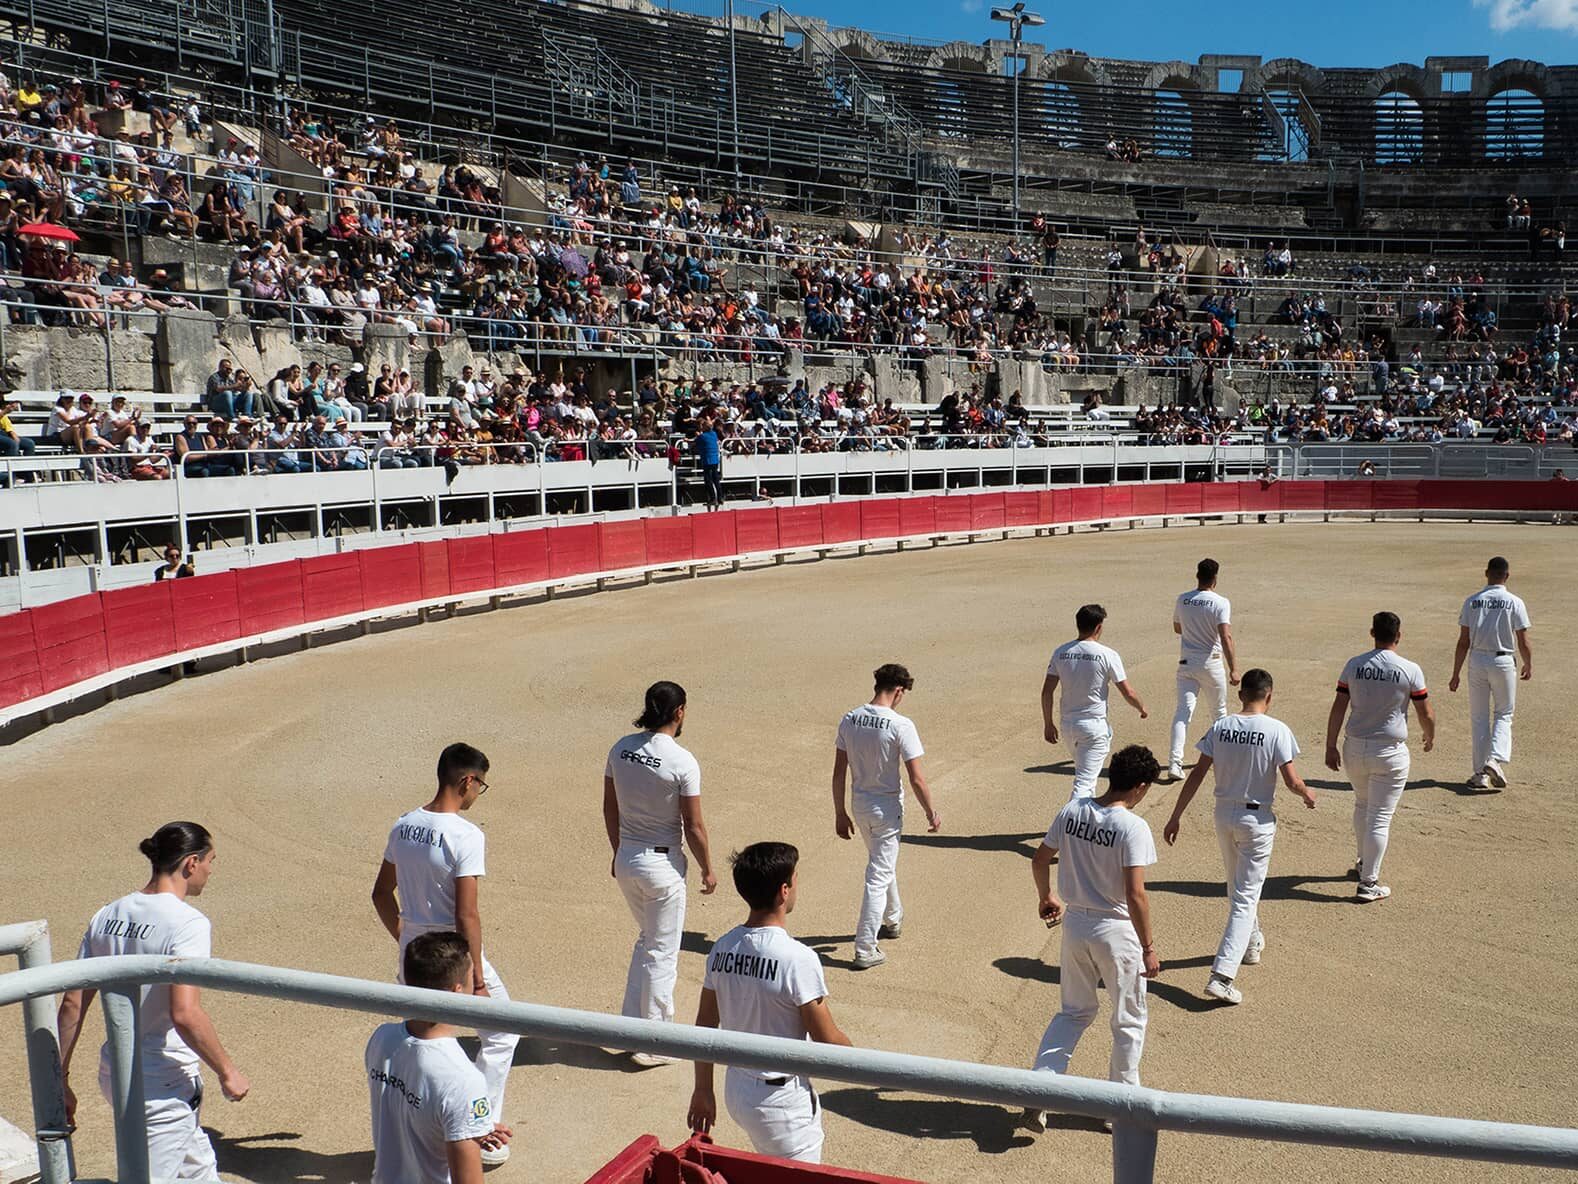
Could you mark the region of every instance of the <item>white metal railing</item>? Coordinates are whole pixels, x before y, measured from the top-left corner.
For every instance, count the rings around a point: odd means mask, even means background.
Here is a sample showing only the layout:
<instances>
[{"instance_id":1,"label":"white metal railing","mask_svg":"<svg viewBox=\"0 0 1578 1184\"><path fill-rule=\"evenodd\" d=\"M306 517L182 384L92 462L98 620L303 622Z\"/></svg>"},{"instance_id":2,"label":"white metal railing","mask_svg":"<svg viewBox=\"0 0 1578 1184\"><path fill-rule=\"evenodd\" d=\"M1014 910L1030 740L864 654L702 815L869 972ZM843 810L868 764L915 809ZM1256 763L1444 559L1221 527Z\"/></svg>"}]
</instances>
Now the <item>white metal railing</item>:
<instances>
[{"instance_id":1,"label":"white metal railing","mask_svg":"<svg viewBox=\"0 0 1578 1184\"><path fill-rule=\"evenodd\" d=\"M174 983L373 1014L407 1017L748 1068L806 1074L864 1085L1096 1117L1113 1122L1113 1177L1115 1184L1148 1184L1153 1180L1159 1134L1162 1130L1578 1170L1578 1130L1179 1093L1035 1071L692 1027L512 1001L508 1002L311 972L213 959L118 956L38 966L0 977L0 1006L50 997L64 990L95 989L103 993L120 1184L149 1184L146 1126L137 1032L140 986Z\"/></svg>"}]
</instances>

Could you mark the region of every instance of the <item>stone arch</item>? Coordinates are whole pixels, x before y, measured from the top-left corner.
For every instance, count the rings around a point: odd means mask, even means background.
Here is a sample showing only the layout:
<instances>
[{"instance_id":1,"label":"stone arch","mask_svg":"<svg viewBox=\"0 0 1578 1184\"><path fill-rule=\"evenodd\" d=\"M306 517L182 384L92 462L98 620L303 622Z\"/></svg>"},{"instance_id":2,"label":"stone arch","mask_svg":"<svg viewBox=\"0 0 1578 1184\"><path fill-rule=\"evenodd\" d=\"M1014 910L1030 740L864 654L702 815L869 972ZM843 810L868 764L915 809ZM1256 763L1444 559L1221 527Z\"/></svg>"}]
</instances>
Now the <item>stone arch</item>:
<instances>
[{"instance_id":1,"label":"stone arch","mask_svg":"<svg viewBox=\"0 0 1578 1184\"><path fill-rule=\"evenodd\" d=\"M871 61L886 62L891 60L888 50L883 43L866 31L853 28L841 28L828 31L828 38L832 50L836 55L857 61Z\"/></svg>"},{"instance_id":2,"label":"stone arch","mask_svg":"<svg viewBox=\"0 0 1578 1184\"><path fill-rule=\"evenodd\" d=\"M1487 100L1497 94L1509 90L1521 90L1529 92L1547 104L1562 93L1560 82L1542 63L1521 59L1505 59L1479 74L1471 93L1474 97Z\"/></svg>"},{"instance_id":3,"label":"stone arch","mask_svg":"<svg viewBox=\"0 0 1578 1184\"><path fill-rule=\"evenodd\" d=\"M1034 76L1044 81L1056 81L1076 85L1084 85L1105 88L1111 85L1110 75L1102 64L1082 55L1070 55L1062 52L1044 56L1038 66Z\"/></svg>"},{"instance_id":4,"label":"stone arch","mask_svg":"<svg viewBox=\"0 0 1578 1184\"><path fill-rule=\"evenodd\" d=\"M1371 72L1366 84L1364 96L1373 100L1386 93L1399 92L1420 103L1437 96L1438 88L1435 79L1421 67L1410 63L1397 63Z\"/></svg>"},{"instance_id":5,"label":"stone arch","mask_svg":"<svg viewBox=\"0 0 1578 1184\"><path fill-rule=\"evenodd\" d=\"M1183 92L1196 92L1208 89L1197 67L1186 62L1174 60L1154 64L1139 85L1146 91L1169 90Z\"/></svg>"},{"instance_id":6,"label":"stone arch","mask_svg":"<svg viewBox=\"0 0 1578 1184\"><path fill-rule=\"evenodd\" d=\"M924 65L929 69L974 72L989 74L994 73L994 56L985 46L963 41L953 41L937 47L928 55Z\"/></svg>"},{"instance_id":7,"label":"stone arch","mask_svg":"<svg viewBox=\"0 0 1578 1184\"><path fill-rule=\"evenodd\" d=\"M1279 85L1296 87L1304 93L1306 97L1312 98L1322 92L1327 84L1323 71L1299 59L1289 57L1274 59L1264 63L1255 70L1245 72L1241 89L1247 91L1272 88Z\"/></svg>"}]
</instances>

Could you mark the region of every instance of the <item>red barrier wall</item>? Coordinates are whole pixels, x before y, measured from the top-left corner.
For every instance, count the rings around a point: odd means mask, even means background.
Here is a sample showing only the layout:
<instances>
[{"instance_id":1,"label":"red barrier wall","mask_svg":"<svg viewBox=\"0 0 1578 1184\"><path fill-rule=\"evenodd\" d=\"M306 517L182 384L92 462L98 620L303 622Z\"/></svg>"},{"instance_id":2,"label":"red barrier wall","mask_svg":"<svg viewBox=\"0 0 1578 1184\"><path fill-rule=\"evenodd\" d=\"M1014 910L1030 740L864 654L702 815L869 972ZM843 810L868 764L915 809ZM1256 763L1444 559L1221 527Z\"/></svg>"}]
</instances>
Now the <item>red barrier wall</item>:
<instances>
[{"instance_id":1,"label":"red barrier wall","mask_svg":"<svg viewBox=\"0 0 1578 1184\"><path fill-rule=\"evenodd\" d=\"M184 650L220 643L242 636L237 574L233 570L209 575L170 581L175 617L177 649Z\"/></svg>"},{"instance_id":2,"label":"red barrier wall","mask_svg":"<svg viewBox=\"0 0 1578 1184\"><path fill-rule=\"evenodd\" d=\"M447 540L449 591L455 593L486 590L500 585L495 573L493 558L494 538L488 534Z\"/></svg>"},{"instance_id":3,"label":"red barrier wall","mask_svg":"<svg viewBox=\"0 0 1578 1184\"><path fill-rule=\"evenodd\" d=\"M688 562L693 556L692 516L683 516L668 518L642 518L648 563L655 564Z\"/></svg>"},{"instance_id":4,"label":"red barrier wall","mask_svg":"<svg viewBox=\"0 0 1578 1184\"><path fill-rule=\"evenodd\" d=\"M643 523L639 520L627 520L600 524L598 542L599 570L613 570L642 567L649 563L646 547L646 537Z\"/></svg>"},{"instance_id":5,"label":"red barrier wall","mask_svg":"<svg viewBox=\"0 0 1578 1184\"><path fill-rule=\"evenodd\" d=\"M0 664L0 705L8 705L35 698L44 693L36 641L34 634L31 609L0 617L0 654L5 658Z\"/></svg>"},{"instance_id":6,"label":"red barrier wall","mask_svg":"<svg viewBox=\"0 0 1578 1184\"><path fill-rule=\"evenodd\" d=\"M1071 501L1070 522L1101 521L1104 515L1104 489L1096 487L1080 487L1070 490Z\"/></svg>"},{"instance_id":7,"label":"red barrier wall","mask_svg":"<svg viewBox=\"0 0 1578 1184\"><path fill-rule=\"evenodd\" d=\"M743 550L737 536L736 514L730 510L690 516L693 535L693 553L696 558L713 558L733 555Z\"/></svg>"},{"instance_id":8,"label":"red barrier wall","mask_svg":"<svg viewBox=\"0 0 1578 1184\"><path fill-rule=\"evenodd\" d=\"M306 558L300 561L305 611L308 620L328 619L361 612L364 608L360 560L354 552Z\"/></svg>"},{"instance_id":9,"label":"red barrier wall","mask_svg":"<svg viewBox=\"0 0 1578 1184\"><path fill-rule=\"evenodd\" d=\"M774 550L779 546L780 525L778 511L770 509L753 509L733 512L735 539L738 552L747 553Z\"/></svg>"},{"instance_id":10,"label":"red barrier wall","mask_svg":"<svg viewBox=\"0 0 1578 1184\"><path fill-rule=\"evenodd\" d=\"M236 569L239 611L249 634L261 634L302 624L306 619L300 560ZM388 563L393 555L415 550L409 546L372 549L359 554L368 557L380 557L375 562ZM364 584L381 587L385 582L381 576L372 585L364 575ZM404 603L397 599L389 599L378 604ZM415 595L406 599L420 599L419 586Z\"/></svg>"},{"instance_id":11,"label":"red barrier wall","mask_svg":"<svg viewBox=\"0 0 1578 1184\"><path fill-rule=\"evenodd\" d=\"M1164 513L1167 507L1167 486L1139 485L1133 488L1133 513L1137 516L1158 516Z\"/></svg>"},{"instance_id":12,"label":"red barrier wall","mask_svg":"<svg viewBox=\"0 0 1578 1184\"><path fill-rule=\"evenodd\" d=\"M545 529L508 532L492 535L494 573L497 586L503 587L532 583L548 579L549 574L548 533Z\"/></svg>"},{"instance_id":13,"label":"red barrier wall","mask_svg":"<svg viewBox=\"0 0 1578 1184\"><path fill-rule=\"evenodd\" d=\"M899 499L900 535L922 535L930 533L937 529L935 509L937 498L930 496Z\"/></svg>"},{"instance_id":14,"label":"red barrier wall","mask_svg":"<svg viewBox=\"0 0 1578 1184\"><path fill-rule=\"evenodd\" d=\"M824 503L821 507L821 534L823 543L839 543L855 541L862 538L861 505L857 502Z\"/></svg>"},{"instance_id":15,"label":"red barrier wall","mask_svg":"<svg viewBox=\"0 0 1578 1184\"><path fill-rule=\"evenodd\" d=\"M44 691L48 692L104 672L109 668L102 597L94 593L32 608L30 614Z\"/></svg>"},{"instance_id":16,"label":"red barrier wall","mask_svg":"<svg viewBox=\"0 0 1578 1184\"><path fill-rule=\"evenodd\" d=\"M973 510L970 497L963 495L933 497L935 528L940 533L965 533L973 528Z\"/></svg>"},{"instance_id":17,"label":"red barrier wall","mask_svg":"<svg viewBox=\"0 0 1578 1184\"><path fill-rule=\"evenodd\" d=\"M449 549L446 540L417 544L417 549L421 575L422 598L429 599L450 595L451 590Z\"/></svg>"},{"instance_id":18,"label":"red barrier wall","mask_svg":"<svg viewBox=\"0 0 1578 1184\"><path fill-rule=\"evenodd\" d=\"M1325 509L1326 483L1322 481L1289 481L1278 483L1276 487L1281 493L1281 508L1285 510L1299 510L1308 511Z\"/></svg>"},{"instance_id":19,"label":"red barrier wall","mask_svg":"<svg viewBox=\"0 0 1578 1184\"><path fill-rule=\"evenodd\" d=\"M901 501L897 499L872 499L859 502L860 536L867 539L891 538L903 534L902 525Z\"/></svg>"},{"instance_id":20,"label":"red barrier wall","mask_svg":"<svg viewBox=\"0 0 1578 1184\"><path fill-rule=\"evenodd\" d=\"M777 510L778 546L787 548L818 545L823 541L821 507L820 506L787 507Z\"/></svg>"},{"instance_id":21,"label":"red barrier wall","mask_svg":"<svg viewBox=\"0 0 1578 1184\"><path fill-rule=\"evenodd\" d=\"M604 570L600 557L598 526L594 524L554 527L545 531L548 537L550 577L555 578Z\"/></svg>"},{"instance_id":22,"label":"red barrier wall","mask_svg":"<svg viewBox=\"0 0 1578 1184\"><path fill-rule=\"evenodd\" d=\"M173 652L175 648L174 608L170 587L173 581L160 581L155 583L113 590L102 595L108 669L132 665Z\"/></svg>"},{"instance_id":23,"label":"red barrier wall","mask_svg":"<svg viewBox=\"0 0 1578 1184\"><path fill-rule=\"evenodd\" d=\"M1036 492L1021 492L1015 491L1004 493L1004 525L1011 527L1039 525L1042 521L1040 514L1040 495Z\"/></svg>"},{"instance_id":24,"label":"red barrier wall","mask_svg":"<svg viewBox=\"0 0 1578 1184\"><path fill-rule=\"evenodd\" d=\"M364 549L354 553L360 565L364 605L369 609L417 601L424 598L422 570L418 547L413 544L393 547ZM245 592L242 603L245 609Z\"/></svg>"}]
</instances>

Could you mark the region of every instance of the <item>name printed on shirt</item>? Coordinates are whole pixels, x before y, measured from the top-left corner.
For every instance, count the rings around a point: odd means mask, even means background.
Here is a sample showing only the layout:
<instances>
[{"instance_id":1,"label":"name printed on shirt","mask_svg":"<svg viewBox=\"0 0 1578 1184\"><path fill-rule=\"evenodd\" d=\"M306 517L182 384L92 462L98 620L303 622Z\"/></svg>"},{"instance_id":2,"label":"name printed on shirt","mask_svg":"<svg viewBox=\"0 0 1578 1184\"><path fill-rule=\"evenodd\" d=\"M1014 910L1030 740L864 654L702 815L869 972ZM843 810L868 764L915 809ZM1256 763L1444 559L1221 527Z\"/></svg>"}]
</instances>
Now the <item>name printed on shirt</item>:
<instances>
[{"instance_id":1,"label":"name printed on shirt","mask_svg":"<svg viewBox=\"0 0 1578 1184\"><path fill-rule=\"evenodd\" d=\"M1258 731L1239 731L1224 726L1217 729L1215 735L1217 741L1222 742L1255 746L1264 746L1266 738L1265 733Z\"/></svg>"},{"instance_id":2,"label":"name printed on shirt","mask_svg":"<svg viewBox=\"0 0 1578 1184\"><path fill-rule=\"evenodd\" d=\"M847 717L852 726L876 730L886 730L890 728L891 722L889 717L858 714L853 714Z\"/></svg>"},{"instance_id":3,"label":"name printed on shirt","mask_svg":"<svg viewBox=\"0 0 1578 1184\"><path fill-rule=\"evenodd\" d=\"M441 837L434 828L404 823L398 823L395 828L395 836L399 841L428 846L438 846L441 842Z\"/></svg>"},{"instance_id":4,"label":"name printed on shirt","mask_svg":"<svg viewBox=\"0 0 1578 1184\"><path fill-rule=\"evenodd\" d=\"M630 749L620 749L619 756L621 760L634 764L639 764L651 769L662 769L662 762L661 758Z\"/></svg>"},{"instance_id":5,"label":"name printed on shirt","mask_svg":"<svg viewBox=\"0 0 1578 1184\"><path fill-rule=\"evenodd\" d=\"M1114 847L1119 836L1117 830L1110 828L1093 826L1086 820L1070 816L1065 821L1065 835L1082 839L1101 847Z\"/></svg>"},{"instance_id":6,"label":"name printed on shirt","mask_svg":"<svg viewBox=\"0 0 1578 1184\"><path fill-rule=\"evenodd\" d=\"M750 954L737 954L731 951L717 952L712 957L710 969L715 973L744 976L771 981L776 981L778 977L779 959Z\"/></svg>"}]
</instances>

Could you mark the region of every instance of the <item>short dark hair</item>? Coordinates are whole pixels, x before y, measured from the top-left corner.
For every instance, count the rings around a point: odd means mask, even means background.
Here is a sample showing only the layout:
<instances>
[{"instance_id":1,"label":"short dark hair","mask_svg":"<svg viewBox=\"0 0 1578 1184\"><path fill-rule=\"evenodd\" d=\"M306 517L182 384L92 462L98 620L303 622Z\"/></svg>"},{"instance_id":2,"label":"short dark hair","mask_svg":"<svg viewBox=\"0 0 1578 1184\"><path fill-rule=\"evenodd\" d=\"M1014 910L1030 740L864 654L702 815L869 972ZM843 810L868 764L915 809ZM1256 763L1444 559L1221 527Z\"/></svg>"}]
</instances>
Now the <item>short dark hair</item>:
<instances>
[{"instance_id":1,"label":"short dark hair","mask_svg":"<svg viewBox=\"0 0 1578 1184\"><path fill-rule=\"evenodd\" d=\"M462 983L470 971L471 957L468 942L456 931L434 931L420 935L411 941L403 954L402 975L405 985L424 989L449 990Z\"/></svg>"},{"instance_id":2,"label":"short dark hair","mask_svg":"<svg viewBox=\"0 0 1578 1184\"><path fill-rule=\"evenodd\" d=\"M1103 623L1107 615L1105 608L1098 604L1087 604L1078 609L1076 615L1076 625L1080 634L1091 633Z\"/></svg>"},{"instance_id":3,"label":"short dark hair","mask_svg":"<svg viewBox=\"0 0 1578 1184\"><path fill-rule=\"evenodd\" d=\"M664 727L673 722L678 710L687 704L687 696L683 687L673 681L658 681L650 686L645 693L643 711L633 724L637 727L649 731Z\"/></svg>"},{"instance_id":4,"label":"short dark hair","mask_svg":"<svg viewBox=\"0 0 1578 1184\"><path fill-rule=\"evenodd\" d=\"M780 888L792 881L800 854L794 845L782 842L767 841L752 844L732 854L730 860L736 890L753 910L766 910L775 906Z\"/></svg>"},{"instance_id":5,"label":"short dark hair","mask_svg":"<svg viewBox=\"0 0 1578 1184\"><path fill-rule=\"evenodd\" d=\"M155 874L171 875L178 870L188 857L205 855L213 846L211 834L202 825L188 821L177 821L163 825L151 836L142 840L139 845L140 852L148 858Z\"/></svg>"},{"instance_id":6,"label":"short dark hair","mask_svg":"<svg viewBox=\"0 0 1578 1184\"><path fill-rule=\"evenodd\" d=\"M1510 565L1507 559L1501 556L1494 556L1488 562L1486 571L1499 578L1507 576L1510 572Z\"/></svg>"},{"instance_id":7,"label":"short dark hair","mask_svg":"<svg viewBox=\"0 0 1578 1184\"><path fill-rule=\"evenodd\" d=\"M437 776L440 787L457 784L467 773L485 774L489 768L488 758L478 748L463 742L449 744L441 753L437 765Z\"/></svg>"},{"instance_id":8,"label":"short dark hair","mask_svg":"<svg viewBox=\"0 0 1578 1184\"><path fill-rule=\"evenodd\" d=\"M1214 582L1217 578L1220 566L1216 559L1206 558L1200 561L1197 566L1197 583L1206 584Z\"/></svg>"},{"instance_id":9,"label":"short dark hair","mask_svg":"<svg viewBox=\"0 0 1578 1184\"><path fill-rule=\"evenodd\" d=\"M1247 702L1258 702L1267 698L1273 690L1273 678L1269 672L1261 668L1252 668L1242 676L1240 686L1240 697Z\"/></svg>"},{"instance_id":10,"label":"short dark hair","mask_svg":"<svg viewBox=\"0 0 1578 1184\"><path fill-rule=\"evenodd\" d=\"M1126 793L1142 785L1153 783L1159 775L1161 766L1150 749L1140 745L1131 745L1122 749L1112 757L1109 769L1110 793Z\"/></svg>"},{"instance_id":11,"label":"short dark hair","mask_svg":"<svg viewBox=\"0 0 1578 1184\"><path fill-rule=\"evenodd\" d=\"M887 663L878 667L873 673L874 686L877 692L899 689L910 690L914 685L914 679L905 666L895 663Z\"/></svg>"},{"instance_id":12,"label":"short dark hair","mask_svg":"<svg viewBox=\"0 0 1578 1184\"><path fill-rule=\"evenodd\" d=\"M1398 615L1388 611L1382 611L1374 614L1372 620L1372 634L1378 645L1389 645L1397 641L1400 634L1401 621Z\"/></svg>"}]
</instances>

